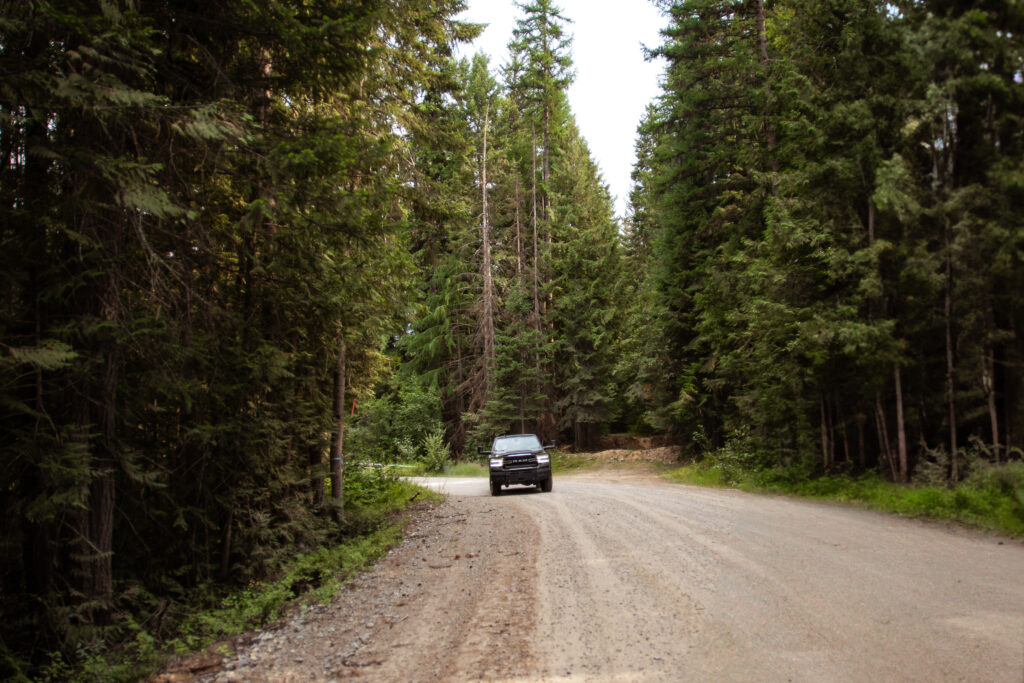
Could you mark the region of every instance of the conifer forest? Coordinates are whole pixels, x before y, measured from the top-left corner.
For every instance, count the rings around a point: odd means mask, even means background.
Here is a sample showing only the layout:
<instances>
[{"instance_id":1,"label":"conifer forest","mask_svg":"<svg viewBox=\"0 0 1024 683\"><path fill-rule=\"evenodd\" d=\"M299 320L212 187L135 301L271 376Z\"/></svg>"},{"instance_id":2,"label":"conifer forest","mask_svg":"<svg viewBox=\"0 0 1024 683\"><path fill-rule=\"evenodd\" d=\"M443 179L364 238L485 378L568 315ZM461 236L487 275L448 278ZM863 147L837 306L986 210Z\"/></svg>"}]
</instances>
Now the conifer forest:
<instances>
[{"instance_id":1,"label":"conifer forest","mask_svg":"<svg viewBox=\"0 0 1024 683\"><path fill-rule=\"evenodd\" d=\"M955 485L977 464L1020 460L1024 436L1024 4L1010 0L652 0L665 13L661 43L647 48L664 66L662 91L635 132L638 160L627 215L620 217L566 98L574 73L571 20L553 0L524 0L505 64L459 52L482 28L456 19L464 0L27 0L0 3L0 566L0 672L30 671L47 652L75 661L139 632L174 632L176 600L240 585L271 572L282 556L363 531L384 486L365 464L417 461L440 447L467 461L497 433L531 433L581 452L609 433L668 434L691 457L730 457L749 468L784 470L794 477L872 473L901 484L926 470Z\"/></svg>"}]
</instances>

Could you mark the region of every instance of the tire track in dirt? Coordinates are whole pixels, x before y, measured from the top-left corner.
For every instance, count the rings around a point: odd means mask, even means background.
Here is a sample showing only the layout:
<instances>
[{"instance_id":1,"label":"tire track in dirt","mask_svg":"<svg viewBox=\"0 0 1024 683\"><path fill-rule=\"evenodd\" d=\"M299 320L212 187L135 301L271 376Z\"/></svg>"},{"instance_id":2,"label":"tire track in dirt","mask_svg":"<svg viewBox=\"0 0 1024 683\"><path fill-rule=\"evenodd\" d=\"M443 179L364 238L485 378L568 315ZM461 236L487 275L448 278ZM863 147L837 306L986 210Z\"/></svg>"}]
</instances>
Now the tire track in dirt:
<instances>
[{"instance_id":1,"label":"tire track in dirt","mask_svg":"<svg viewBox=\"0 0 1024 683\"><path fill-rule=\"evenodd\" d=\"M360 679L370 681L781 681L976 680L1024 683L1024 546L1020 542L860 510L796 500L666 484L644 473L615 471L559 477L551 494L518 489L491 499L485 480L447 480L451 500L414 518L404 541L331 604L239 641L238 654L202 681L288 681Z\"/></svg>"},{"instance_id":2,"label":"tire track in dirt","mask_svg":"<svg viewBox=\"0 0 1024 683\"><path fill-rule=\"evenodd\" d=\"M595 579L578 585L586 592L574 597L573 606L580 618L603 623L604 645L634 642L642 624L660 620L676 632L673 639L659 633L639 645L633 662L606 653L583 664L571 654L550 652L545 673L560 672L561 678L613 680L953 680L1024 681L1024 549L1017 543L860 510L733 492L603 481L589 477L558 482L564 502L550 501L549 524L542 523L541 577L548 561L560 567L580 566L578 573ZM574 541L563 544L562 557L551 557L549 540L563 534ZM605 591L620 591L628 600L609 609ZM601 564L614 569L615 580L602 579ZM557 616L559 627L571 631L571 620ZM550 617L542 611L537 622L543 630ZM660 660L645 662L647 655L660 650Z\"/></svg>"},{"instance_id":3,"label":"tire track in dirt","mask_svg":"<svg viewBox=\"0 0 1024 683\"><path fill-rule=\"evenodd\" d=\"M447 505L457 511L458 518L438 538L410 557L393 558L405 584L415 583L418 590L396 605L405 609L400 623L385 633L379 632L346 663L352 670L338 673L358 675L364 680L397 681L467 680L477 678L506 678L521 675L530 661L536 599L536 553L539 543L536 525L513 503L500 506L482 498L453 498Z\"/></svg>"},{"instance_id":4,"label":"tire track in dirt","mask_svg":"<svg viewBox=\"0 0 1024 683\"><path fill-rule=\"evenodd\" d=\"M676 680L688 670L687 660L700 632L700 609L683 585L658 561L656 549L649 546L628 517L618 514L616 498L599 491L585 496L567 495L563 486L558 495L546 498L533 510L540 524L543 543L539 575L542 610L538 622L538 638L545 667L539 672L541 679L602 680Z\"/></svg>"},{"instance_id":5,"label":"tire track in dirt","mask_svg":"<svg viewBox=\"0 0 1024 683\"><path fill-rule=\"evenodd\" d=\"M509 680L525 676L532 666L537 594L536 570L539 535L537 526L513 496L498 502L477 497L454 497L449 501L421 512L408 524L405 539L371 570L347 585L331 605L316 606L279 624L234 640L235 654L209 665L202 662L212 656L209 652L168 668L156 681L277 682L334 681L354 678L369 682L414 681ZM210 672L197 675L197 659Z\"/></svg>"}]
</instances>

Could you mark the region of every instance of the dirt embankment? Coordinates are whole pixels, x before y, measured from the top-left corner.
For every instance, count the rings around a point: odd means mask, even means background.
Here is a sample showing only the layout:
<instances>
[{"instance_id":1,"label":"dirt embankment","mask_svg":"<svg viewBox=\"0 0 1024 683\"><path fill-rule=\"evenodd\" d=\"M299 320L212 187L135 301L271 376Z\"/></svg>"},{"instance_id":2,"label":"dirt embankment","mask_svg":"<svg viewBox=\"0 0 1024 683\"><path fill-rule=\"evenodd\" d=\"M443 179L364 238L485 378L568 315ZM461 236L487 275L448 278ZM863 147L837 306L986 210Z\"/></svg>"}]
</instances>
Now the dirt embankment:
<instances>
[{"instance_id":1,"label":"dirt embankment","mask_svg":"<svg viewBox=\"0 0 1024 683\"><path fill-rule=\"evenodd\" d=\"M586 453L578 453L574 455L588 462L601 463L654 463L666 465L678 464L682 449L678 446L664 446L654 448L636 449L616 448Z\"/></svg>"},{"instance_id":2,"label":"dirt embankment","mask_svg":"<svg viewBox=\"0 0 1024 683\"><path fill-rule=\"evenodd\" d=\"M678 445L671 437L664 435L643 436L632 434L610 434L599 438L597 450L641 450L658 449Z\"/></svg>"}]
</instances>

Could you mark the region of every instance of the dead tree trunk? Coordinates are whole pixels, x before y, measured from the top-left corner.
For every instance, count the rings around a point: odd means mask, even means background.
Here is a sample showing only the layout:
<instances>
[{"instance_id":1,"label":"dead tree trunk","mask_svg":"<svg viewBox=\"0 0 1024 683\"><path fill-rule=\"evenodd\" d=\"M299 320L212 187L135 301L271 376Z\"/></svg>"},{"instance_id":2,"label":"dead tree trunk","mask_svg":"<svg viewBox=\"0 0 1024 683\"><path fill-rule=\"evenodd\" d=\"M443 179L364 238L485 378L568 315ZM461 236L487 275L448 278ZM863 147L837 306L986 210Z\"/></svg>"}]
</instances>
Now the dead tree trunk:
<instances>
[{"instance_id":1,"label":"dead tree trunk","mask_svg":"<svg viewBox=\"0 0 1024 683\"><path fill-rule=\"evenodd\" d=\"M483 243L483 293L482 330L484 357L483 380L483 402L486 403L490 388L490 374L495 355L494 300L494 295L489 226L489 215L487 177L487 153L489 106L485 108L481 162L482 235Z\"/></svg>"},{"instance_id":2,"label":"dead tree trunk","mask_svg":"<svg viewBox=\"0 0 1024 683\"><path fill-rule=\"evenodd\" d=\"M532 186L532 230L533 252L532 290L533 302L532 326L535 332L539 333L541 329L541 318L539 292L539 257L537 199L537 176L536 137L535 130L531 128ZM534 352L534 362L537 394L542 394L541 365L541 359L539 350ZM540 432L540 421L538 415L537 428ZM542 439L546 436L541 433Z\"/></svg>"},{"instance_id":3,"label":"dead tree trunk","mask_svg":"<svg viewBox=\"0 0 1024 683\"><path fill-rule=\"evenodd\" d=\"M532 164L532 230L533 252L532 291L533 302L534 324L535 329L539 331L540 310L539 295L539 255L538 232L537 189L536 136L532 131L532 144L531 148Z\"/></svg>"}]
</instances>

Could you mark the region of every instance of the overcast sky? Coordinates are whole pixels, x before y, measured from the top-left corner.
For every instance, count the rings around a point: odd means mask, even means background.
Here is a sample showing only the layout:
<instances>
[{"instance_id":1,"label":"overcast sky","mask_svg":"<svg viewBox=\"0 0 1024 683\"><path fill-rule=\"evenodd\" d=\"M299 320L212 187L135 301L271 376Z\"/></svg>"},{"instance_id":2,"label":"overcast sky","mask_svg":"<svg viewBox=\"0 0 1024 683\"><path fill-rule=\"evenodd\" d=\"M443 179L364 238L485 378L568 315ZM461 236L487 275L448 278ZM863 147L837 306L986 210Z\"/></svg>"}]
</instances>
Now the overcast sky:
<instances>
[{"instance_id":1,"label":"overcast sky","mask_svg":"<svg viewBox=\"0 0 1024 683\"><path fill-rule=\"evenodd\" d=\"M631 182L630 175L635 159L634 146L637 127L648 103L658 95L662 64L644 61L643 46L654 47L660 43L659 32L665 22L659 11L650 0L556 0L555 4L572 23L566 28L573 35L572 54L576 76L568 94L573 113L615 201L615 213L621 216L625 214ZM469 9L458 18L469 22L489 24L482 34L471 46L463 48L462 54L468 56L477 51L489 54L493 70L508 62L507 45L511 38L516 19L522 15L511 0L468 0Z\"/></svg>"}]
</instances>

